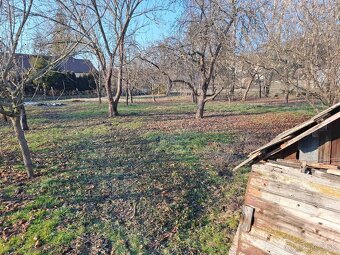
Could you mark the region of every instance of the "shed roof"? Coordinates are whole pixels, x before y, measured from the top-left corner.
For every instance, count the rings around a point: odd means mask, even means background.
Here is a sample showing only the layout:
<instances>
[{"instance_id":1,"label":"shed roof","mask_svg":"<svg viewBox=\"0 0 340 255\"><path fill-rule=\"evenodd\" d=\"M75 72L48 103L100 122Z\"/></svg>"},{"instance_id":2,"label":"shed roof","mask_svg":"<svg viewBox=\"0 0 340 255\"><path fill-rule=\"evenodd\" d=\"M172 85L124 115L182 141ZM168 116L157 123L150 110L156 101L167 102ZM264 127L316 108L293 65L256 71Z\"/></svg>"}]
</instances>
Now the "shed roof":
<instances>
[{"instance_id":1,"label":"shed roof","mask_svg":"<svg viewBox=\"0 0 340 255\"><path fill-rule=\"evenodd\" d=\"M279 152L304 138L309 135L340 118L340 103L338 103L318 114L309 120L299 125L280 134L271 141L258 149L249 154L248 158L233 169L236 170L245 165L251 162L255 162L260 160L264 160Z\"/></svg>"}]
</instances>

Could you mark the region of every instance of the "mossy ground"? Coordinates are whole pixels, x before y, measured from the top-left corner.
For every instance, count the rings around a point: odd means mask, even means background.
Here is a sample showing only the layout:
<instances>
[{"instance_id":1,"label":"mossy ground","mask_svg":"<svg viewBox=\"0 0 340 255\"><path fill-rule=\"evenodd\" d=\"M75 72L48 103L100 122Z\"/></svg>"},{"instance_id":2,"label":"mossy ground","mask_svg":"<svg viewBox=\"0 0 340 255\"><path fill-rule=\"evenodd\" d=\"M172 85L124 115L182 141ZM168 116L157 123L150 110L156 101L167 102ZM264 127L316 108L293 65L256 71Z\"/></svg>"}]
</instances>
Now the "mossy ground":
<instances>
[{"instance_id":1,"label":"mossy ground","mask_svg":"<svg viewBox=\"0 0 340 255\"><path fill-rule=\"evenodd\" d=\"M207 105L207 118L201 121L193 119L195 106L187 102L180 101L151 103L143 102L120 107L121 117L110 119L106 117L107 106L91 102L76 102L66 101L66 106L50 108L31 106L27 107L30 129L26 135L31 149L37 175L33 180L27 180L20 159L17 143L9 126L0 121L0 169L1 173L0 194L0 233L0 254L91 254L208 254L227 254L240 217L239 210L242 203L249 169L231 173L231 168L249 152L270 139L279 132L303 120L312 110L304 104L285 105L253 104L229 104L225 102L212 102Z\"/></svg>"}]
</instances>

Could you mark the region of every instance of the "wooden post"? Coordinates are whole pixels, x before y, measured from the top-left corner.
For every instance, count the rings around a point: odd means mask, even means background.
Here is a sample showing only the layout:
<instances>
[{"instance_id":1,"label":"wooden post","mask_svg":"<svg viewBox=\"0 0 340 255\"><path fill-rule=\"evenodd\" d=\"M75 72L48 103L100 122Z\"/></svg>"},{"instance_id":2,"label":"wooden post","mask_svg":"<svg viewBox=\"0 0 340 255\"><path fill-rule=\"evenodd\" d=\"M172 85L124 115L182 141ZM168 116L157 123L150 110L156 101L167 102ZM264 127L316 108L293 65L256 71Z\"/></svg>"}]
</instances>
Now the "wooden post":
<instances>
[{"instance_id":1,"label":"wooden post","mask_svg":"<svg viewBox=\"0 0 340 255\"><path fill-rule=\"evenodd\" d=\"M253 218L255 209L252 207L245 205L243 205L242 210L242 217L241 230L248 233L249 232L250 232L253 222Z\"/></svg>"}]
</instances>

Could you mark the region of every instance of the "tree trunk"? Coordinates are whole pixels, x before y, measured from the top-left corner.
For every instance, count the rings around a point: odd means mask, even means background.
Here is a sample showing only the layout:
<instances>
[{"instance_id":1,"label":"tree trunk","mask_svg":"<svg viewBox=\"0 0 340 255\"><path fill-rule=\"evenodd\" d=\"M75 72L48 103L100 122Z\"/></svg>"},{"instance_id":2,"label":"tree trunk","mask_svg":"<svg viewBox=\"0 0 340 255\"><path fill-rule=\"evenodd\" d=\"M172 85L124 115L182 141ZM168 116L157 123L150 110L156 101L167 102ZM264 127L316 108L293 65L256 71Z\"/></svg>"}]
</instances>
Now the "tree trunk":
<instances>
[{"instance_id":1,"label":"tree trunk","mask_svg":"<svg viewBox=\"0 0 340 255\"><path fill-rule=\"evenodd\" d=\"M265 91L265 97L269 97L270 93L270 89L273 78L274 73L272 72L271 72L268 80L266 84Z\"/></svg>"},{"instance_id":2,"label":"tree trunk","mask_svg":"<svg viewBox=\"0 0 340 255\"><path fill-rule=\"evenodd\" d=\"M154 102L156 102L156 97L155 99L154 90L152 86L151 90L153 103Z\"/></svg>"},{"instance_id":3,"label":"tree trunk","mask_svg":"<svg viewBox=\"0 0 340 255\"><path fill-rule=\"evenodd\" d=\"M20 108L20 117L22 129L25 131L29 130L29 127L27 121L27 117L25 107L23 103Z\"/></svg>"},{"instance_id":4,"label":"tree trunk","mask_svg":"<svg viewBox=\"0 0 340 255\"><path fill-rule=\"evenodd\" d=\"M168 80L168 84L166 94L166 96L170 96L172 87L173 85L172 81L169 77Z\"/></svg>"},{"instance_id":5,"label":"tree trunk","mask_svg":"<svg viewBox=\"0 0 340 255\"><path fill-rule=\"evenodd\" d=\"M200 90L197 97L197 105L196 118L198 119L202 119L204 116L204 111L206 95L206 90L202 89L200 89Z\"/></svg>"},{"instance_id":6,"label":"tree trunk","mask_svg":"<svg viewBox=\"0 0 340 255\"><path fill-rule=\"evenodd\" d=\"M212 90L215 94L215 77L216 76L212 75L211 84ZM214 99L216 98L212 99L212 100L216 100Z\"/></svg>"},{"instance_id":7,"label":"tree trunk","mask_svg":"<svg viewBox=\"0 0 340 255\"><path fill-rule=\"evenodd\" d=\"M96 88L98 100L99 105L100 104L102 104L102 98L101 93L100 80L97 85L96 83Z\"/></svg>"},{"instance_id":8,"label":"tree trunk","mask_svg":"<svg viewBox=\"0 0 340 255\"><path fill-rule=\"evenodd\" d=\"M119 116L118 108L119 100L121 96L122 92L123 80L123 74L124 56L124 40L122 39L119 45L119 66L117 82L117 87L116 94L114 99L113 116Z\"/></svg>"},{"instance_id":9,"label":"tree trunk","mask_svg":"<svg viewBox=\"0 0 340 255\"><path fill-rule=\"evenodd\" d=\"M55 99L54 90L52 86L51 88L51 92L53 100Z\"/></svg>"},{"instance_id":10,"label":"tree trunk","mask_svg":"<svg viewBox=\"0 0 340 255\"><path fill-rule=\"evenodd\" d=\"M258 84L259 84L259 97L261 100L262 96L262 86L260 80Z\"/></svg>"},{"instance_id":11,"label":"tree trunk","mask_svg":"<svg viewBox=\"0 0 340 255\"><path fill-rule=\"evenodd\" d=\"M4 114L2 114L3 118L4 121L7 122L8 122L7 116Z\"/></svg>"},{"instance_id":12,"label":"tree trunk","mask_svg":"<svg viewBox=\"0 0 340 255\"><path fill-rule=\"evenodd\" d=\"M196 104L197 104L197 95L196 91L192 89L192 95L191 93L192 97L192 102Z\"/></svg>"},{"instance_id":13,"label":"tree trunk","mask_svg":"<svg viewBox=\"0 0 340 255\"><path fill-rule=\"evenodd\" d=\"M129 89L127 84L126 89L126 104L128 107L129 103Z\"/></svg>"},{"instance_id":14,"label":"tree trunk","mask_svg":"<svg viewBox=\"0 0 340 255\"><path fill-rule=\"evenodd\" d=\"M255 76L254 74L251 78L251 80L248 85L242 99L242 101L246 101L247 97L248 94L251 86L254 80Z\"/></svg>"},{"instance_id":15,"label":"tree trunk","mask_svg":"<svg viewBox=\"0 0 340 255\"><path fill-rule=\"evenodd\" d=\"M129 89L130 101L132 104L133 102L133 89Z\"/></svg>"},{"instance_id":16,"label":"tree trunk","mask_svg":"<svg viewBox=\"0 0 340 255\"><path fill-rule=\"evenodd\" d=\"M3 120L6 122L8 122L7 116L4 114L2 114ZM0 105L0 109L3 110L4 110L3 106Z\"/></svg>"},{"instance_id":17,"label":"tree trunk","mask_svg":"<svg viewBox=\"0 0 340 255\"><path fill-rule=\"evenodd\" d=\"M290 86L288 78L288 74L287 73L285 85L284 97L284 101L287 105L289 102Z\"/></svg>"},{"instance_id":18,"label":"tree trunk","mask_svg":"<svg viewBox=\"0 0 340 255\"><path fill-rule=\"evenodd\" d=\"M232 98L230 94L227 94L228 103L230 104L232 102Z\"/></svg>"},{"instance_id":19,"label":"tree trunk","mask_svg":"<svg viewBox=\"0 0 340 255\"><path fill-rule=\"evenodd\" d=\"M109 77L106 77L105 87L108 100L108 107L109 117L114 117L114 102L112 93L111 76L109 73Z\"/></svg>"},{"instance_id":20,"label":"tree trunk","mask_svg":"<svg viewBox=\"0 0 340 255\"><path fill-rule=\"evenodd\" d=\"M198 119L202 119L204 116L204 110L205 104L204 97L200 95L198 99L197 105L196 118Z\"/></svg>"},{"instance_id":21,"label":"tree trunk","mask_svg":"<svg viewBox=\"0 0 340 255\"><path fill-rule=\"evenodd\" d=\"M98 103L101 104L102 104L102 99L100 94L98 94ZM99 93L100 93L100 92L99 91Z\"/></svg>"},{"instance_id":22,"label":"tree trunk","mask_svg":"<svg viewBox=\"0 0 340 255\"><path fill-rule=\"evenodd\" d=\"M46 93L47 95L47 89L45 85L43 87L43 99L46 100L46 95L47 97Z\"/></svg>"},{"instance_id":23,"label":"tree trunk","mask_svg":"<svg viewBox=\"0 0 340 255\"><path fill-rule=\"evenodd\" d=\"M118 107L118 101L115 100L113 106L113 117L119 116Z\"/></svg>"},{"instance_id":24,"label":"tree trunk","mask_svg":"<svg viewBox=\"0 0 340 255\"><path fill-rule=\"evenodd\" d=\"M289 79L289 72L287 68L285 78L285 82L284 86L285 84L284 97L284 101L287 105L289 102L290 86Z\"/></svg>"},{"instance_id":25,"label":"tree trunk","mask_svg":"<svg viewBox=\"0 0 340 255\"><path fill-rule=\"evenodd\" d=\"M287 105L289 102L289 97L290 91L289 93L289 88L286 88L284 96L284 101Z\"/></svg>"},{"instance_id":26,"label":"tree trunk","mask_svg":"<svg viewBox=\"0 0 340 255\"><path fill-rule=\"evenodd\" d=\"M265 89L265 97L267 97L268 98L270 94L270 83L268 84L267 85Z\"/></svg>"},{"instance_id":27,"label":"tree trunk","mask_svg":"<svg viewBox=\"0 0 340 255\"><path fill-rule=\"evenodd\" d=\"M16 117L10 117L14 130L20 146L24 163L28 177L30 178L34 176L33 171L33 166L30 152L25 136L24 132L22 129L19 116L14 116Z\"/></svg>"},{"instance_id":28,"label":"tree trunk","mask_svg":"<svg viewBox=\"0 0 340 255\"><path fill-rule=\"evenodd\" d=\"M236 76L236 68L233 67L232 70L233 74L232 75L232 79L231 86L229 92L228 98L229 102L233 101L235 96L235 92Z\"/></svg>"}]
</instances>

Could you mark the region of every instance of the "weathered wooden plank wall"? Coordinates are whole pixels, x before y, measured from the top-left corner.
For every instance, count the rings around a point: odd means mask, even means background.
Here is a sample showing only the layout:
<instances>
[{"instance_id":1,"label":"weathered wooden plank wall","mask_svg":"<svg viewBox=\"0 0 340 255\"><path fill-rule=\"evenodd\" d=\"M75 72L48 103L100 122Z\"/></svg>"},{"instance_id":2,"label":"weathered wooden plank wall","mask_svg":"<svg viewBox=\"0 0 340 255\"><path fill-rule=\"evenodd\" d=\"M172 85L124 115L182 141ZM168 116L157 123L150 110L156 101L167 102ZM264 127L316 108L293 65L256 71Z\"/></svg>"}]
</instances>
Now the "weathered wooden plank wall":
<instances>
[{"instance_id":1,"label":"weathered wooden plank wall","mask_svg":"<svg viewBox=\"0 0 340 255\"><path fill-rule=\"evenodd\" d=\"M305 255L340 254L340 177L321 174L310 175L301 173L300 169L276 166L268 163L253 165L246 193L245 205L255 208L253 223L249 232L243 230L239 228L235 242L230 254L242 254L246 255L267 254L301 254Z\"/></svg>"},{"instance_id":2,"label":"weathered wooden plank wall","mask_svg":"<svg viewBox=\"0 0 340 255\"><path fill-rule=\"evenodd\" d=\"M340 119L330 125L331 132L332 136L331 157L331 163L333 164L340 165Z\"/></svg>"},{"instance_id":3,"label":"weathered wooden plank wall","mask_svg":"<svg viewBox=\"0 0 340 255\"><path fill-rule=\"evenodd\" d=\"M330 164L331 162L331 135L328 129L326 131L320 132L320 138L319 157L319 162L325 164Z\"/></svg>"}]
</instances>

